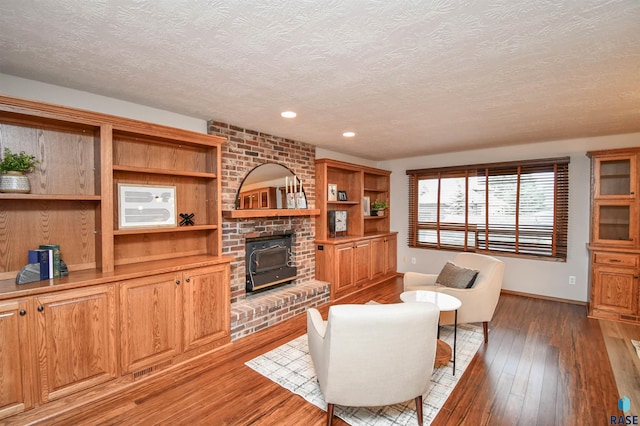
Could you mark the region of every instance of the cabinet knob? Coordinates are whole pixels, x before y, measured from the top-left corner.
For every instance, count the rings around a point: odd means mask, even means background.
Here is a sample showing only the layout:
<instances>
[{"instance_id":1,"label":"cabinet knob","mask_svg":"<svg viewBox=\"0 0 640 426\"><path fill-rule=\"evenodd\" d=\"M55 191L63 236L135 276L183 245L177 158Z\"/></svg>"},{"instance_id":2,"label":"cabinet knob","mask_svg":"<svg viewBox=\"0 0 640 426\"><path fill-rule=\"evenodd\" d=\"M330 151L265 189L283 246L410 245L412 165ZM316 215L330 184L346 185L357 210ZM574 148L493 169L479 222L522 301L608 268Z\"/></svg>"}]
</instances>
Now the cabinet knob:
<instances>
[{"instance_id":1,"label":"cabinet knob","mask_svg":"<svg viewBox=\"0 0 640 426\"><path fill-rule=\"evenodd\" d=\"M39 312L43 312L44 310L44 306L41 305L37 307L37 309Z\"/></svg>"},{"instance_id":2,"label":"cabinet knob","mask_svg":"<svg viewBox=\"0 0 640 426\"><path fill-rule=\"evenodd\" d=\"M640 277L637 275L632 276L635 278L633 279L637 279Z\"/></svg>"},{"instance_id":3,"label":"cabinet knob","mask_svg":"<svg viewBox=\"0 0 640 426\"><path fill-rule=\"evenodd\" d=\"M180 284L180 280L176 280L175 282L177 286L178 285Z\"/></svg>"},{"instance_id":4,"label":"cabinet knob","mask_svg":"<svg viewBox=\"0 0 640 426\"><path fill-rule=\"evenodd\" d=\"M190 278L186 278L185 280L188 284L190 282Z\"/></svg>"},{"instance_id":5,"label":"cabinet knob","mask_svg":"<svg viewBox=\"0 0 640 426\"><path fill-rule=\"evenodd\" d=\"M22 316L26 315L27 311L26 313L26 310L21 310L20 309L19 314Z\"/></svg>"}]
</instances>

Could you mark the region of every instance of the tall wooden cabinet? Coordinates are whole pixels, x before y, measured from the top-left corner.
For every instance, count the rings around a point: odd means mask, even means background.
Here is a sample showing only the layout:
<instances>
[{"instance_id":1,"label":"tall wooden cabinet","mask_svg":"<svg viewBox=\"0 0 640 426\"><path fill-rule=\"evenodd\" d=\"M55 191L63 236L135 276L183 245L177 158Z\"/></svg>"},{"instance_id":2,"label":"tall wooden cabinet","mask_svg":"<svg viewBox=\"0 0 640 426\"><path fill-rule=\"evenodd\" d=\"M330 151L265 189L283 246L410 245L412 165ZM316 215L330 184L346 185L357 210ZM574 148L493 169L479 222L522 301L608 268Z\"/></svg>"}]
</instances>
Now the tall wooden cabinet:
<instances>
[{"instance_id":1,"label":"tall wooden cabinet","mask_svg":"<svg viewBox=\"0 0 640 426\"><path fill-rule=\"evenodd\" d=\"M229 274L231 258L221 256L221 234L220 179L222 138L88 111L0 96L0 150L24 151L35 156L40 163L30 176L30 194L0 193L0 403L0 418L86 390L99 393L95 385L109 383L112 388L214 349L230 340L230 291ZM176 226L121 226L119 184L140 187L172 187L175 191ZM28 251L42 244L59 244L70 275L58 279L15 285L15 276L27 262ZM178 226L179 213L193 214L193 226Z\"/></svg>"},{"instance_id":2,"label":"tall wooden cabinet","mask_svg":"<svg viewBox=\"0 0 640 426\"><path fill-rule=\"evenodd\" d=\"M316 279L331 282L331 299L337 299L360 289L377 283L396 274L397 235L390 231L390 212L388 208L382 216L372 216L365 212L365 196L371 203L376 200L390 202L390 171L383 170L329 159L317 159L316 164L316 205L320 207L320 214L316 221ZM330 232L330 210L344 210L347 215L347 230L339 234ZM346 200L331 197L329 193L329 184L346 194Z\"/></svg>"},{"instance_id":3,"label":"tall wooden cabinet","mask_svg":"<svg viewBox=\"0 0 640 426\"><path fill-rule=\"evenodd\" d=\"M592 171L591 231L589 248L591 255L589 315L596 318L640 323L640 294L638 288L640 284L640 240L639 217L640 199L637 194L639 183L637 174L640 158L640 148L635 149L621 149L589 152Z\"/></svg>"}]
</instances>

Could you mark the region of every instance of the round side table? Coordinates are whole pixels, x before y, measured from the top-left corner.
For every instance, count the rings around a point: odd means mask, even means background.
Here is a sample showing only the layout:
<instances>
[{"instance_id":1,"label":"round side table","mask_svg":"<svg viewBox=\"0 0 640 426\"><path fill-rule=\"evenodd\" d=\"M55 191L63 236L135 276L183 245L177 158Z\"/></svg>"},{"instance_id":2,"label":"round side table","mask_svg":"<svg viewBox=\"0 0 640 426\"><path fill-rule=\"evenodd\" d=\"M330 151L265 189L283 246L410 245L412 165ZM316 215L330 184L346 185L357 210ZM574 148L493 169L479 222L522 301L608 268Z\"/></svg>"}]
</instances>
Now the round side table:
<instances>
[{"instance_id":1,"label":"round side table","mask_svg":"<svg viewBox=\"0 0 640 426\"><path fill-rule=\"evenodd\" d=\"M457 316L458 310L461 305L461 301L455 297L447 294L433 291L421 290L414 290L401 293L400 298L402 302L409 303L431 302L438 306L441 311L454 311L454 332L453 353L453 357L452 361L453 365L453 375L455 375L456 352L457 330Z\"/></svg>"}]
</instances>

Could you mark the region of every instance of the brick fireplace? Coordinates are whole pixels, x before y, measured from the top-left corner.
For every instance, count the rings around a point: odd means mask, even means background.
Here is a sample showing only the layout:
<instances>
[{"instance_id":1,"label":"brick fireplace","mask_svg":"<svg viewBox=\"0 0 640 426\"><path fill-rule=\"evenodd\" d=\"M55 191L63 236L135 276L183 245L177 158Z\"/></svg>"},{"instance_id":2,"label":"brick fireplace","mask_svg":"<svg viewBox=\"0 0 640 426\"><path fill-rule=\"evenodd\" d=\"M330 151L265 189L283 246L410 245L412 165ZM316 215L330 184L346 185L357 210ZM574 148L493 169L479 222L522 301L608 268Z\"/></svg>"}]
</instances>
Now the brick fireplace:
<instances>
[{"instance_id":1,"label":"brick fireplace","mask_svg":"<svg viewBox=\"0 0 640 426\"><path fill-rule=\"evenodd\" d=\"M329 302L329 284L315 280L315 255L314 236L315 218L307 216L292 217L237 219L223 219L223 242L222 253L235 259L231 264L231 336L234 340L275 324L303 312L308 308ZM309 208L315 208L315 146L305 143L274 136L216 121L209 121L208 130L210 134L226 137L228 142L222 145L222 210L234 210L236 194L245 176L257 166L266 163L278 163L290 169L302 181ZM292 234L293 265L297 268L297 279L291 283L278 286L271 289L250 294L246 294L246 260L245 243L247 239L287 235Z\"/></svg>"}]
</instances>

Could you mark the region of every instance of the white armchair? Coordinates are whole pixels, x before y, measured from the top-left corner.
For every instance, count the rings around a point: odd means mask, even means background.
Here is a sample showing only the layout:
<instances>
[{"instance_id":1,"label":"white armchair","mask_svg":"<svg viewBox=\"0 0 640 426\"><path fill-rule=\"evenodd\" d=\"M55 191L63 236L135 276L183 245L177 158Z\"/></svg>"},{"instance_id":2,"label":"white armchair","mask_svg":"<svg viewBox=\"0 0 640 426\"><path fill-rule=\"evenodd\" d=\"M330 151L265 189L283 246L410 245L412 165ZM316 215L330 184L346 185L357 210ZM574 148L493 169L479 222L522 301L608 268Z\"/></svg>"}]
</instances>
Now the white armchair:
<instances>
[{"instance_id":1,"label":"white armchair","mask_svg":"<svg viewBox=\"0 0 640 426\"><path fill-rule=\"evenodd\" d=\"M408 304L394 304L364 305L336 305L329 308L328 321L323 320L318 310L312 308L307 311L307 322L309 349L319 384L327 406L327 425L332 424L334 404L357 407L390 405L414 399L418 416L418 423L422 426L422 396L428 389L434 365L439 309L432 303Z\"/></svg>"},{"instance_id":2,"label":"white armchair","mask_svg":"<svg viewBox=\"0 0 640 426\"><path fill-rule=\"evenodd\" d=\"M504 274L504 263L494 257L490 256L472 253L459 253L452 262L458 266L479 271L473 287L469 289L452 288L436 284L437 274L426 274L407 271L404 275L404 290L428 290L442 292L453 296L461 300L462 304L458 312L458 323L483 323L485 344L488 342L488 323L492 318L498 302ZM454 312L441 312L440 324L454 324Z\"/></svg>"}]
</instances>

